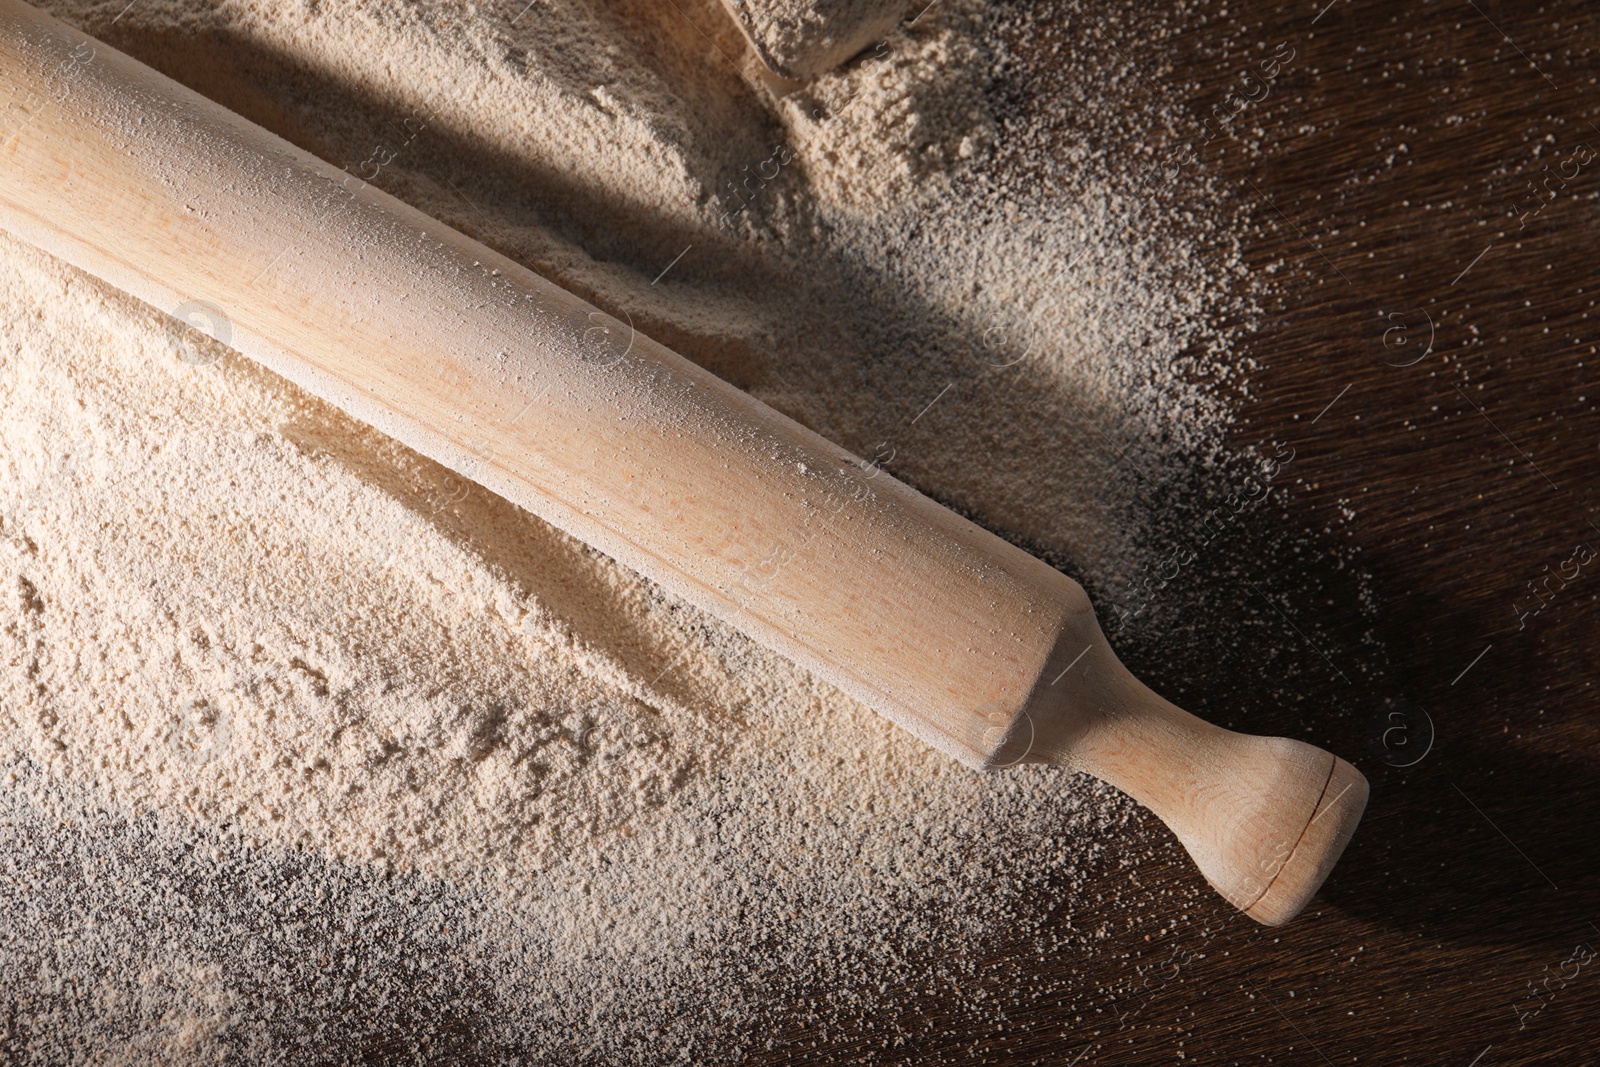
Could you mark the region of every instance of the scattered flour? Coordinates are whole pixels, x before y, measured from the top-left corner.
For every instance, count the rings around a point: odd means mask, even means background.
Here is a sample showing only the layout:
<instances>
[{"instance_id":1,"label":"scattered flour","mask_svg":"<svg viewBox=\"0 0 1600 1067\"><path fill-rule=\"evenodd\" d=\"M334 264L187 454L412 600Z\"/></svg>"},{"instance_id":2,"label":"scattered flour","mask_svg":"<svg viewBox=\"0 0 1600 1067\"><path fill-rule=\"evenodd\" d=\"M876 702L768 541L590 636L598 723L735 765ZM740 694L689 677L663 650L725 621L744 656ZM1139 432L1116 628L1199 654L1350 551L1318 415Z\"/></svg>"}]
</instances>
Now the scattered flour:
<instances>
[{"instance_id":1,"label":"scattered flour","mask_svg":"<svg viewBox=\"0 0 1600 1067\"><path fill-rule=\"evenodd\" d=\"M25 1063L71 1060L74 1040L108 1062L217 1062L300 1050L298 1063L380 1053L490 1059L513 1052L605 1062L733 1061L779 1037L759 1027L780 1003L821 1025L939 985L953 944L973 959L998 931L1037 935L1040 953L1090 952L1109 932L1070 925L1078 893L1113 894L1131 803L1091 780L1037 768L976 777L785 662L567 537L219 347L211 361L176 359L173 321L7 237L0 244L0 1032ZM95 0L55 0L50 10L579 292L801 421L1069 571L1103 599L1147 558L1165 479L1217 455L1237 380L1221 319L1239 307L1227 233L1179 206L1194 187L1138 198L1079 139L1120 101L1088 101L1059 128L1018 127L1007 103L1027 76L1005 49L1031 16L948 0L839 69L784 97L726 55L737 39L715 3L217 3L145 0L123 14Z\"/></svg>"}]
</instances>

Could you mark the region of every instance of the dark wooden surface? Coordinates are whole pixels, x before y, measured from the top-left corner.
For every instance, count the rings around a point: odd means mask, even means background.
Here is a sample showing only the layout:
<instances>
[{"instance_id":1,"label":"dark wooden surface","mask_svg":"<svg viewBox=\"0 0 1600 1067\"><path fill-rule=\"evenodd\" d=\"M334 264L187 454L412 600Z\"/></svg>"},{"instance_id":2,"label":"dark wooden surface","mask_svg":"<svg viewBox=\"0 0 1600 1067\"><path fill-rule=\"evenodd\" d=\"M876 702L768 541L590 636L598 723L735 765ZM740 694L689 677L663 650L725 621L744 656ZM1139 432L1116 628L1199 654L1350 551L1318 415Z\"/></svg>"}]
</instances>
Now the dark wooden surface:
<instances>
[{"instance_id":1,"label":"dark wooden surface","mask_svg":"<svg viewBox=\"0 0 1600 1067\"><path fill-rule=\"evenodd\" d=\"M1574 962L1574 950L1600 948L1594 605L1600 590L1599 560L1519 629L1513 608L1582 541L1600 549L1596 239L1600 235L1599 158L1521 228L1511 207L1582 141L1600 150L1599 20L1576 2L1535 7L1495 3L1337 4L1213 3L1151 16L1120 0L1058 0L1043 6L1038 37L1012 42L1023 62L1013 77L1020 111L1069 135L1083 67L1053 61L1052 46L1092 50L1128 96L1120 150L1166 152L1194 138L1194 125L1155 120L1177 99L1196 124L1240 82L1240 72L1286 41L1296 53L1267 96L1195 161L1223 196L1203 209L1231 214L1250 269L1277 288L1244 348L1263 365L1235 436L1239 450L1274 440L1293 444L1295 485L1171 588L1159 622L1118 640L1128 664L1151 684L1209 719L1257 733L1294 733L1354 759L1373 785L1368 814L1345 858L1305 917L1279 932L1258 928L1197 887L1193 868L1150 817L1130 832L1130 844L1156 846L1158 860L1105 872L1166 905L1127 910L1128 890L1102 914L1057 915L1041 900L1041 924L1108 925L1110 937L1092 957L1038 958L1036 932L998 938L982 960L930 960L926 971L886 977L896 1008L866 1019L797 1006L774 1019L772 1062L904 1062L1096 1064L1412 1063L1460 1067L1600 1063L1600 961ZM184 79L182 58L157 41L110 40ZM294 125L223 93L223 101L280 130ZM960 982L933 981L950 963Z\"/></svg>"},{"instance_id":2,"label":"dark wooden surface","mask_svg":"<svg viewBox=\"0 0 1600 1067\"><path fill-rule=\"evenodd\" d=\"M1177 94L1199 119L1238 82L1240 71L1284 41L1297 52L1270 95L1239 118L1239 133L1199 153L1235 212L1250 269L1271 269L1278 296L1246 347L1262 364L1236 443L1292 442L1296 478L1282 513L1254 515L1242 535L1174 592L1205 612L1192 626L1121 644L1134 671L1207 717L1255 732L1293 732L1354 758L1373 786L1367 818L1321 897L1298 922L1278 932L1255 927L1205 899L1168 925L1107 911L1118 952L1041 964L1023 944L998 944L959 995L906 1007L942 1021L939 1031L885 1056L910 1061L1079 1064L1419 1063L1468 1067L1600 1063L1600 959L1583 962L1600 944L1600 723L1596 717L1597 565L1590 565L1519 628L1529 582L1561 567L1581 542L1600 550L1600 370L1595 243L1600 234L1600 159L1588 164L1536 214L1520 220L1512 208L1584 143L1600 150L1599 19L1581 4L1432 3L1291 5L1247 1L1152 17L1113 3L1059 4L1063 39L1112 52L1129 68L1131 127L1153 93ZM816 1049L781 1059L829 1061L866 1053L872 1026L813 1039ZM1152 896L1195 879L1176 851L1135 873ZM1006 1008L1007 1025L972 1029L975 985ZM1161 149L1187 139L1188 131L1153 128L1129 134ZM1042 69L1052 41L1018 44ZM1185 27L1173 38L1151 32L1155 24ZM1134 837L1163 834L1149 819Z\"/></svg>"},{"instance_id":3,"label":"dark wooden surface","mask_svg":"<svg viewBox=\"0 0 1600 1067\"><path fill-rule=\"evenodd\" d=\"M1182 602L1157 630L1118 641L1134 671L1200 714L1239 729L1307 737L1355 760L1374 789L1364 825L1318 901L1291 927L1259 929L1204 896L1188 907L1070 916L1079 927L1110 924L1112 950L1042 962L1027 938L999 942L952 994L907 996L925 1037L886 1051L875 1040L905 1018L847 1025L830 1035L795 1025L779 1063L849 1059L1048 1064L1420 1063L1466 1066L1600 1063L1600 900L1600 795L1592 565L1519 626L1530 582L1560 568L1583 542L1600 550L1600 535L1594 239L1600 232L1600 161L1586 165L1537 213L1530 188L1600 138L1595 77L1600 24L1575 4L1534 10L1495 4L1368 5L1204 4L1184 16L1140 14L1119 3L1057 5L1060 42L1114 54L1130 102L1122 152L1148 145L1160 156L1196 135L1150 118L1176 95L1198 124L1259 59L1286 41L1296 52L1267 97L1241 114L1234 133L1201 148L1196 165L1222 190L1251 270L1277 291L1245 349L1263 364L1234 442L1241 451L1271 440L1294 445L1296 479L1280 511L1251 515L1237 536L1163 595ZM1036 122L1061 125L1080 70L1048 75L1052 33L1017 45ZM1179 851L1130 872L1107 872L1180 900L1196 878ZM1128 843L1165 836L1149 818Z\"/></svg>"}]
</instances>

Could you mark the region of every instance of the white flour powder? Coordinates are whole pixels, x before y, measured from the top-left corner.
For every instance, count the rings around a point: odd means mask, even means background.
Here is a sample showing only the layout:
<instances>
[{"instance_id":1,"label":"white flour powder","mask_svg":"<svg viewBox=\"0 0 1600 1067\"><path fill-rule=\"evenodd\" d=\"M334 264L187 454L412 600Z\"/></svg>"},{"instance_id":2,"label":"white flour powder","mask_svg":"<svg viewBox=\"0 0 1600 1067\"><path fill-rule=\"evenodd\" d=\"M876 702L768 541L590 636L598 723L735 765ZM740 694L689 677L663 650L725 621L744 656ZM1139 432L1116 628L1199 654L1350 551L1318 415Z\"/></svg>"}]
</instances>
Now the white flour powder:
<instances>
[{"instance_id":1,"label":"white flour powder","mask_svg":"<svg viewBox=\"0 0 1600 1067\"><path fill-rule=\"evenodd\" d=\"M0 968L0 1044L43 1062L70 1058L74 1039L105 1062L210 1061L310 1046L301 1062L378 1049L489 1057L509 1049L610 1060L732 1059L763 1044L770 1005L815 996L815 1019L851 1017L906 995L933 956L1042 919L1032 899L1116 890L1108 846L1133 807L1093 781L1037 768L981 778L928 750L822 684L586 548L219 347L176 359L170 320L6 237L0 241ZM861 455L1066 567L1100 597L1115 597L1149 541L1151 482L1217 452L1234 372L1216 317L1233 308L1227 238L1157 195L1148 205L1095 183L1089 153L1063 132L1016 128L1004 113L1005 39L1028 29L971 0L949 0L835 73L783 99L741 77L725 53L737 41L716 4L337 2L108 5L58 0L55 13L547 274ZM1038 927L1039 952L1084 951L1107 934L1069 921ZM1117 108L1087 100L1075 120L1093 126Z\"/></svg>"}]
</instances>

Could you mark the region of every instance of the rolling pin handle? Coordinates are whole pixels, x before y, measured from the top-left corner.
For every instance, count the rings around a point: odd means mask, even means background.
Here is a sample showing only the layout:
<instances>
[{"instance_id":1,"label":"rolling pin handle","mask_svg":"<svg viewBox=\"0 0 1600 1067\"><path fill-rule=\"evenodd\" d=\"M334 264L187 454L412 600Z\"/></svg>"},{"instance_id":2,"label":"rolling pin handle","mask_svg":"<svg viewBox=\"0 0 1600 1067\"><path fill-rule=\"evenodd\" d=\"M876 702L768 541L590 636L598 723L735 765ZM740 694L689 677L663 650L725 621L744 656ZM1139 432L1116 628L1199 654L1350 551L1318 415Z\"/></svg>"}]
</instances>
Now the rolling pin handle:
<instances>
[{"instance_id":1,"label":"rolling pin handle","mask_svg":"<svg viewBox=\"0 0 1600 1067\"><path fill-rule=\"evenodd\" d=\"M1367 803L1367 780L1347 762L1300 740L1239 734L1205 722L1160 697L1130 674L1098 632L1087 663L1077 668L1078 686L1051 696L1056 706L1034 706L1028 714L1029 761L1053 763L1095 775L1147 806L1174 832L1209 882L1228 901L1262 924L1278 926L1297 915L1321 886L1350 839Z\"/></svg>"}]
</instances>

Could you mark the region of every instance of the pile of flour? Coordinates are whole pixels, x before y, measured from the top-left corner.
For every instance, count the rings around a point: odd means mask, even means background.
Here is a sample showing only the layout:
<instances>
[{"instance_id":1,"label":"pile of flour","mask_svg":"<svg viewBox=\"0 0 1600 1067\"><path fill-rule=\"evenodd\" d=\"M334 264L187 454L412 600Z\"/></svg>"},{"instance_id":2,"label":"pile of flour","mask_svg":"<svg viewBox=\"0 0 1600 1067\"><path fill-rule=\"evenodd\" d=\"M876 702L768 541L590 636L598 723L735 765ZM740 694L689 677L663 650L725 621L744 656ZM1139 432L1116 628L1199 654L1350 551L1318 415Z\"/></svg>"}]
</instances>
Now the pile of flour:
<instances>
[{"instance_id":1,"label":"pile of flour","mask_svg":"<svg viewBox=\"0 0 1600 1067\"><path fill-rule=\"evenodd\" d=\"M407 1048L492 1056L512 1049L607 1062L735 1059L769 1040L755 1022L808 997L815 1020L863 1016L945 973L932 961L976 953L997 932L1036 929L1040 953L1090 952L1109 932L1045 922L1041 894L1070 915L1075 893L1117 894L1115 845L1134 808L1103 785L1048 769L976 777L784 661L571 539L218 346L202 359L169 318L8 238L0 241L0 916L0 1042L50 1062L78 1041L110 1062L203 1062L307 1046L328 1056ZM1019 128L1004 106L1025 74L1005 50L1029 16L947 0L836 72L781 98L730 51L740 42L717 3L450 2L137 3L58 0L44 7L551 277L857 453L1069 571L1106 603L1145 562L1165 479L1218 455L1237 376L1222 320L1240 309L1226 230L1182 208L1192 185L1134 200L1080 136L1116 112L1118 100L1082 101L1069 129Z\"/></svg>"},{"instance_id":2,"label":"pile of flour","mask_svg":"<svg viewBox=\"0 0 1600 1067\"><path fill-rule=\"evenodd\" d=\"M765 63L778 73L791 78L811 78L828 71L887 36L906 14L908 4L901 0L723 0Z\"/></svg>"}]
</instances>

